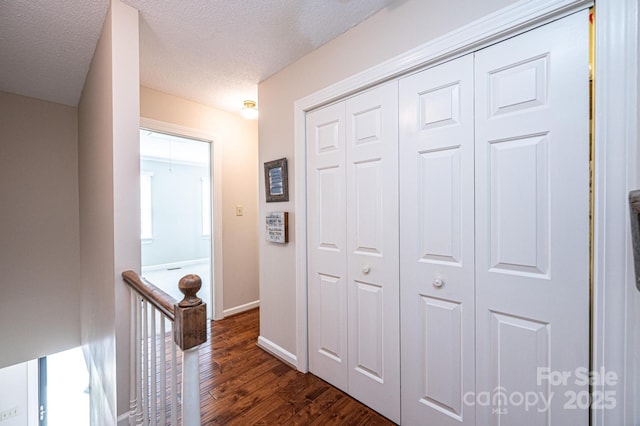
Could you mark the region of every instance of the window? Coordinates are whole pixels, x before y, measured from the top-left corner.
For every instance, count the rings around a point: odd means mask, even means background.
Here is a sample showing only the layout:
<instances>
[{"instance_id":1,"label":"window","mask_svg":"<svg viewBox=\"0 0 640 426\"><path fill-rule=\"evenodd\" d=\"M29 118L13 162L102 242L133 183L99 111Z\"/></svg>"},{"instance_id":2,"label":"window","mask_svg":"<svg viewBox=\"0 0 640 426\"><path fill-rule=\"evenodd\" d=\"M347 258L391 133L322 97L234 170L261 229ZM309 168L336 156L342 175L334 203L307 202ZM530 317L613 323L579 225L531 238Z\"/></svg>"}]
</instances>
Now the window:
<instances>
[{"instance_id":1,"label":"window","mask_svg":"<svg viewBox=\"0 0 640 426\"><path fill-rule=\"evenodd\" d=\"M153 223L152 200L152 180L153 172L143 171L142 170L140 178L140 195L141 217L141 239L144 241L151 241L153 237Z\"/></svg>"}]
</instances>

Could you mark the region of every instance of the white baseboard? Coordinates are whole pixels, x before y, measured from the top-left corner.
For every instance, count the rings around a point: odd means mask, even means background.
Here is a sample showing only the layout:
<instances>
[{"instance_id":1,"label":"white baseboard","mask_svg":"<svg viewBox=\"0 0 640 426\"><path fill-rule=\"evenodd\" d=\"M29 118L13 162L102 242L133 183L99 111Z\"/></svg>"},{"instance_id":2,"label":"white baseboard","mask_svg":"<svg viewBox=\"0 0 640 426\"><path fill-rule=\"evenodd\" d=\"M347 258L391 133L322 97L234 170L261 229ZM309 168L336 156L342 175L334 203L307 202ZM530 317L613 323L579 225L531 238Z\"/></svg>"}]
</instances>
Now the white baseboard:
<instances>
[{"instance_id":1,"label":"white baseboard","mask_svg":"<svg viewBox=\"0 0 640 426\"><path fill-rule=\"evenodd\" d=\"M223 311L223 316L225 317L243 312L252 309L259 307L260 303L260 300L255 300L257 301L250 302L242 305L227 309Z\"/></svg>"},{"instance_id":2,"label":"white baseboard","mask_svg":"<svg viewBox=\"0 0 640 426\"><path fill-rule=\"evenodd\" d=\"M259 335L257 343L257 346L291 366L295 369L297 369L297 357L283 348L267 339Z\"/></svg>"}]
</instances>

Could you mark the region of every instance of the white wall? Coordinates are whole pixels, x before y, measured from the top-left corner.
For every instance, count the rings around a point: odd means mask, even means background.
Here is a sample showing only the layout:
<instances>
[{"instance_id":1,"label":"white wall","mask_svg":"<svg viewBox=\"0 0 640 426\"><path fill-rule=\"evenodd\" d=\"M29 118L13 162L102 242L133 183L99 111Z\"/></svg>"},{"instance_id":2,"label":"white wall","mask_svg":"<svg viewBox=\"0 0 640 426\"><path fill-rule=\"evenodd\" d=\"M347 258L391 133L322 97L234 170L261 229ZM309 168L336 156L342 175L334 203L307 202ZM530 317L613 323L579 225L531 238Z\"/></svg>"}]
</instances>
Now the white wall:
<instances>
[{"instance_id":1,"label":"white wall","mask_svg":"<svg viewBox=\"0 0 640 426\"><path fill-rule=\"evenodd\" d=\"M129 294L120 277L121 272L128 269L140 271L139 214L139 144L138 140L139 114L138 11L116 0L112 0L86 81L78 110L78 132L82 300L82 342L88 353L92 394L92 424L115 424L115 415L128 411L129 365Z\"/></svg>"},{"instance_id":2,"label":"white wall","mask_svg":"<svg viewBox=\"0 0 640 426\"><path fill-rule=\"evenodd\" d=\"M4 289L0 302L0 368L80 345L80 307L78 188L77 159L77 112L75 108L16 95L0 92L0 288Z\"/></svg>"},{"instance_id":3,"label":"white wall","mask_svg":"<svg viewBox=\"0 0 640 426\"><path fill-rule=\"evenodd\" d=\"M258 151L257 122L243 119L239 114L232 114L151 89L141 87L141 117L213 134L222 145L222 181L223 283L223 309L228 310L260 299L258 285L258 202ZM236 216L235 208L239 204L244 205L244 216Z\"/></svg>"},{"instance_id":4,"label":"white wall","mask_svg":"<svg viewBox=\"0 0 640 426\"><path fill-rule=\"evenodd\" d=\"M289 158L289 179L290 203L266 203L264 197L264 180L261 175L260 192L260 223L269 211L284 210L290 212L290 242L287 246L269 245L264 240L264 233L260 226L260 284L261 306L260 332L262 337L295 355L296 351L295 280L295 251L296 237L293 232L295 225L295 172L297 165L293 163L294 149L294 132L293 105L295 101L464 25L514 2L514 0L455 0L435 2L421 0L398 1L379 12L362 23L266 80L259 85L260 115L259 135L260 163L283 157Z\"/></svg>"}]
</instances>

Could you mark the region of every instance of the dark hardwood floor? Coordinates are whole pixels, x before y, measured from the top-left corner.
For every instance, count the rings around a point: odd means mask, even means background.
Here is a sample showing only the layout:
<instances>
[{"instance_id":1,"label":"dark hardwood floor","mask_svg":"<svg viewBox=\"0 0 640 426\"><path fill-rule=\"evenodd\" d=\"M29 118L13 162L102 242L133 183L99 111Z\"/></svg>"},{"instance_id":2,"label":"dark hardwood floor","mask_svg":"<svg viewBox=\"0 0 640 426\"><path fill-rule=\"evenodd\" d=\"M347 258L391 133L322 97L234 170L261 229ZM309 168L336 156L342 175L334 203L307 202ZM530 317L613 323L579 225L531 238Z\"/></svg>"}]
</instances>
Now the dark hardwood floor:
<instances>
[{"instance_id":1,"label":"dark hardwood floor","mask_svg":"<svg viewBox=\"0 0 640 426\"><path fill-rule=\"evenodd\" d=\"M394 425L390 421L337 389L311 374L302 374L256 346L259 333L259 310L255 309L211 323L211 337L200 349L202 425Z\"/></svg>"}]
</instances>

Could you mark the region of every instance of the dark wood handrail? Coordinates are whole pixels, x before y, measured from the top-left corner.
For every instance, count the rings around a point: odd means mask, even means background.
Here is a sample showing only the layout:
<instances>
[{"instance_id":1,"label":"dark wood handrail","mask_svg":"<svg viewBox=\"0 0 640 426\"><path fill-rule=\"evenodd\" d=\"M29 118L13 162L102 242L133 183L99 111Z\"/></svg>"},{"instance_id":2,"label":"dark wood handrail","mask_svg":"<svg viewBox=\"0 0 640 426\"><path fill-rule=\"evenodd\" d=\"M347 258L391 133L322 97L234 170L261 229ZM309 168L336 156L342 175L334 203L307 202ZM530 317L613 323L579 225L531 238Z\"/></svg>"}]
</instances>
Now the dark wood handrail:
<instances>
[{"instance_id":1,"label":"dark wood handrail","mask_svg":"<svg viewBox=\"0 0 640 426\"><path fill-rule=\"evenodd\" d=\"M179 302L165 292L143 278L133 271L129 270L122 273L123 280L134 290L168 318L175 323L174 334L174 341L183 351L193 348L207 341L206 326L206 304L196 296L202 285L201 278L197 275L191 274L184 276L177 285L185 297Z\"/></svg>"},{"instance_id":2,"label":"dark wood handrail","mask_svg":"<svg viewBox=\"0 0 640 426\"><path fill-rule=\"evenodd\" d=\"M123 280L139 294L150 302L155 308L159 310L172 321L175 321L175 305L179 302L168 294L143 278L139 276L136 272L130 270L122 273Z\"/></svg>"}]
</instances>

